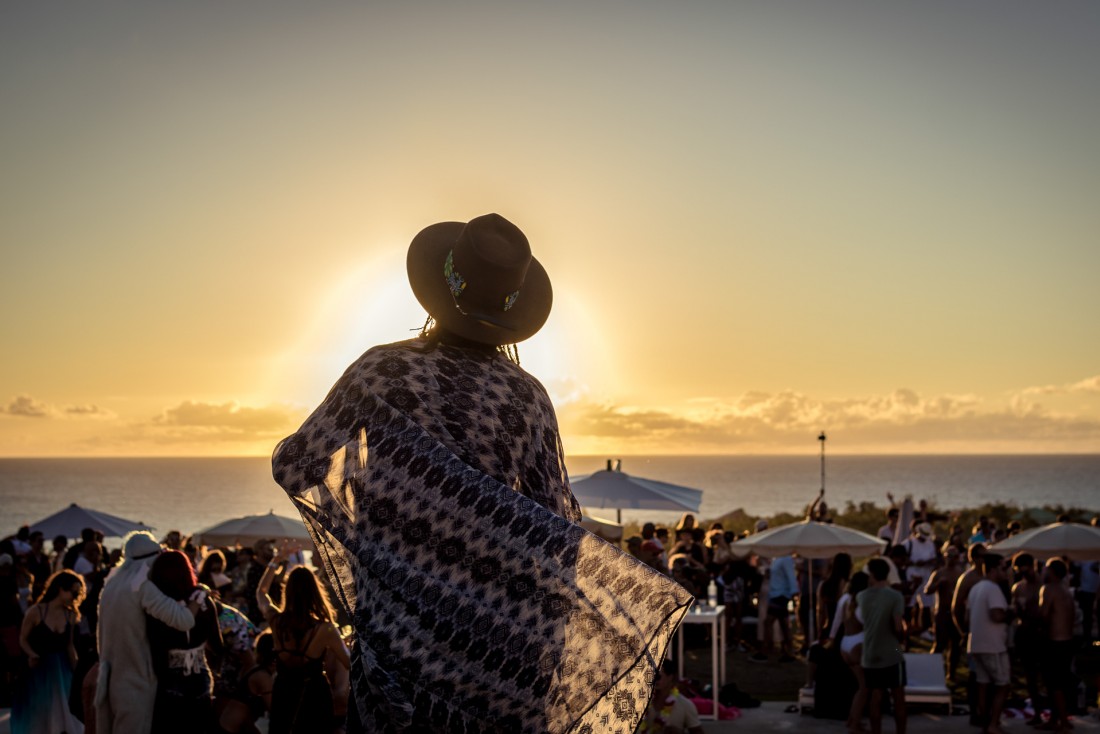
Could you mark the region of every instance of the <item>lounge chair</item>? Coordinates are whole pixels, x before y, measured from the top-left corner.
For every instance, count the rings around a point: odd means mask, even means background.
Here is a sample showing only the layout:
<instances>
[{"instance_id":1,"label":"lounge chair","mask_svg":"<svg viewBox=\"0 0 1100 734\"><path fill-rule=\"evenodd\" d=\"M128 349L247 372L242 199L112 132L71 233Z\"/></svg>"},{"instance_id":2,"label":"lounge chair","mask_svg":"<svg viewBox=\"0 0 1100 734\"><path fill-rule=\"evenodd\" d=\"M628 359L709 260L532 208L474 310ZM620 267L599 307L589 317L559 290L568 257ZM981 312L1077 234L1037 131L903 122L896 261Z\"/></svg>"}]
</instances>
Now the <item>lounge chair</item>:
<instances>
[{"instance_id":1,"label":"lounge chair","mask_svg":"<svg viewBox=\"0 0 1100 734\"><path fill-rule=\"evenodd\" d=\"M952 711L952 695L946 684L946 679L943 654L938 653L904 653L907 681L905 693L907 703L936 703L946 705L948 716Z\"/></svg>"}]
</instances>

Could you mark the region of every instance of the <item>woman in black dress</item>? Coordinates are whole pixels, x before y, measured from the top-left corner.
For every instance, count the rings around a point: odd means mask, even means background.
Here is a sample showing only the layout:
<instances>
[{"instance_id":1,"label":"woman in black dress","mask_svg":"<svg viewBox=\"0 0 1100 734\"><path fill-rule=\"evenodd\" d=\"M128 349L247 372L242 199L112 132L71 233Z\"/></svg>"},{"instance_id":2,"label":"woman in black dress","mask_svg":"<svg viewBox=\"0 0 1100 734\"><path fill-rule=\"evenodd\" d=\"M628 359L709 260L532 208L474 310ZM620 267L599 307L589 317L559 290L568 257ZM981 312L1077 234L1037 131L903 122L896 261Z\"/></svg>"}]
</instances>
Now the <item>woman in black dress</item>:
<instances>
[{"instance_id":1,"label":"woman in black dress","mask_svg":"<svg viewBox=\"0 0 1100 734\"><path fill-rule=\"evenodd\" d=\"M270 625L277 671L273 690L269 734L330 733L339 725L335 715L332 685L325 669L326 656L331 654L345 670L349 665L349 656L333 620L335 616L327 597L310 569L299 565L287 575L280 606L273 603L268 593L274 576L273 569L285 560L285 549L280 548L261 581L257 594L260 607Z\"/></svg>"},{"instance_id":2,"label":"woman in black dress","mask_svg":"<svg viewBox=\"0 0 1100 734\"><path fill-rule=\"evenodd\" d=\"M85 589L82 577L70 570L62 570L49 578L41 595L27 611L23 621L19 642L29 664L28 677L17 691L13 701L11 731L15 734L48 734L61 731L77 734L83 733L83 725L71 713L69 703L73 674L77 659L74 643L74 628L80 620L79 605L84 596Z\"/></svg>"}]
</instances>

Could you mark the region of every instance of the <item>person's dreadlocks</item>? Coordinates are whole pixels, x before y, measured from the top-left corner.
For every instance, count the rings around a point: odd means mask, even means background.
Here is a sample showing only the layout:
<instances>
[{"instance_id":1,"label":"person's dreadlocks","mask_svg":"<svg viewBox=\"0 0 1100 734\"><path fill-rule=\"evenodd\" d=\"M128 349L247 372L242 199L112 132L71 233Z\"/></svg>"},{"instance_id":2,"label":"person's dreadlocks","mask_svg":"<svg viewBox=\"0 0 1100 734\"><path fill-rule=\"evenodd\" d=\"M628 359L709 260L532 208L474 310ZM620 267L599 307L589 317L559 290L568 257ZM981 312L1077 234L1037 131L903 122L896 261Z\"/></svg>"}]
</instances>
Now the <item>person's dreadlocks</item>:
<instances>
[{"instance_id":1,"label":"person's dreadlocks","mask_svg":"<svg viewBox=\"0 0 1100 734\"><path fill-rule=\"evenodd\" d=\"M429 350L441 342L444 333L443 329L439 328L433 317L429 315L422 326L419 331L418 336L427 340ZM496 351L502 354L513 363L520 367L520 359L518 351L518 344L506 344L493 347Z\"/></svg>"}]
</instances>

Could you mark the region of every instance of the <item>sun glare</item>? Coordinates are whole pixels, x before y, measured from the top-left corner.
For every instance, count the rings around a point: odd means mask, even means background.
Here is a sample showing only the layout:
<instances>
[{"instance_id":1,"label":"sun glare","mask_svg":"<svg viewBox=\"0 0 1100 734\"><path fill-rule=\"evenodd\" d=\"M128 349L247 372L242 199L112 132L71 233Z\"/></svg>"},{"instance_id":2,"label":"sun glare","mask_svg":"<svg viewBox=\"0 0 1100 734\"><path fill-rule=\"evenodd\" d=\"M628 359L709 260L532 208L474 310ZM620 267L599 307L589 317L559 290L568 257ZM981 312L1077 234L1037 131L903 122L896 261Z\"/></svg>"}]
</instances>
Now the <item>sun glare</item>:
<instances>
[{"instance_id":1,"label":"sun glare","mask_svg":"<svg viewBox=\"0 0 1100 734\"><path fill-rule=\"evenodd\" d=\"M544 328L530 340L520 345L520 355L523 367L541 381L558 407L595 394L604 394L613 387L613 377L619 372L613 360L611 347L596 326L599 322L588 305L576 294L558 287L552 312Z\"/></svg>"},{"instance_id":2,"label":"sun glare","mask_svg":"<svg viewBox=\"0 0 1100 734\"><path fill-rule=\"evenodd\" d=\"M426 315L409 288L403 257L377 256L346 275L341 282L327 286L324 293L314 298L316 306L311 317L300 325L301 332L272 363L268 393L278 400L315 406L350 363L370 347L411 338L423 323Z\"/></svg>"}]
</instances>

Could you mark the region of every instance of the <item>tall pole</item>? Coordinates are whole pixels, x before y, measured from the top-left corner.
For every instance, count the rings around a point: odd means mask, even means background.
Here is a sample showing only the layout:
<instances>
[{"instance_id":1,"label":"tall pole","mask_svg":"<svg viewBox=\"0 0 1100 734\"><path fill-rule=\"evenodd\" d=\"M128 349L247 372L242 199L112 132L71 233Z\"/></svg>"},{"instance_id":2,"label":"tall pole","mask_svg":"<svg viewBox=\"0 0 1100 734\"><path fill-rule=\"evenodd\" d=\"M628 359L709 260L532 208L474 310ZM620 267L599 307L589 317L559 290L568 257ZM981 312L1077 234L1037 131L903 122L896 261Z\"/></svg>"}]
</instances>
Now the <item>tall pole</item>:
<instances>
[{"instance_id":1,"label":"tall pole","mask_svg":"<svg viewBox=\"0 0 1100 734\"><path fill-rule=\"evenodd\" d=\"M825 445L827 438L825 432L822 430L818 438L821 443L821 493L824 494L825 490Z\"/></svg>"}]
</instances>

